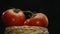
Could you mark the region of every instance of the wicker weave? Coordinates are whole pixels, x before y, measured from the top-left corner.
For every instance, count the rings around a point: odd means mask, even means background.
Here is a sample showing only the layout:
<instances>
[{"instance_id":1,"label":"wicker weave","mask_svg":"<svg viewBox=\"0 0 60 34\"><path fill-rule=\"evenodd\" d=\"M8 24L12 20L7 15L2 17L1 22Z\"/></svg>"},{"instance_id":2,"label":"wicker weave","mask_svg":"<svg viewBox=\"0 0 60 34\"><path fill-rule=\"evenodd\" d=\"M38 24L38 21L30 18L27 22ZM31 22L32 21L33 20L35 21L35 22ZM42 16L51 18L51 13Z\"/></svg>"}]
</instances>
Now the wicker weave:
<instances>
[{"instance_id":1,"label":"wicker weave","mask_svg":"<svg viewBox=\"0 0 60 34\"><path fill-rule=\"evenodd\" d=\"M46 28L35 26L14 26L10 27L6 27L5 32L5 34L49 34L48 29Z\"/></svg>"}]
</instances>

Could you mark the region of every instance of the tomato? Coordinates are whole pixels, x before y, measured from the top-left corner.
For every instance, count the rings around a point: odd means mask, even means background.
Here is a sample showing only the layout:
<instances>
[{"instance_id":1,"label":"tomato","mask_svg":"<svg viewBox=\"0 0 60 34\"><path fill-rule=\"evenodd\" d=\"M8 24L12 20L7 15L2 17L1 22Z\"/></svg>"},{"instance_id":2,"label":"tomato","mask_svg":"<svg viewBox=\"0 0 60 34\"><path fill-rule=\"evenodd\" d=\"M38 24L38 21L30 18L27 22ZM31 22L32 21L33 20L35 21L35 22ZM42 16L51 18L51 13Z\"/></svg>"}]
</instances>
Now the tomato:
<instances>
[{"instance_id":1,"label":"tomato","mask_svg":"<svg viewBox=\"0 0 60 34\"><path fill-rule=\"evenodd\" d=\"M24 26L26 26L30 25L30 19L27 19L24 23L23 27Z\"/></svg>"},{"instance_id":2,"label":"tomato","mask_svg":"<svg viewBox=\"0 0 60 34\"><path fill-rule=\"evenodd\" d=\"M2 19L4 24L6 25L4 26L22 26L25 20L25 16L23 12L21 11L23 10L17 9L9 9L5 11L4 11L2 15Z\"/></svg>"},{"instance_id":3,"label":"tomato","mask_svg":"<svg viewBox=\"0 0 60 34\"><path fill-rule=\"evenodd\" d=\"M36 26L47 27L48 25L48 19L46 15L42 13L38 13L34 15L33 14L33 18L32 16L31 18L26 20L24 23L24 25L32 26Z\"/></svg>"}]
</instances>

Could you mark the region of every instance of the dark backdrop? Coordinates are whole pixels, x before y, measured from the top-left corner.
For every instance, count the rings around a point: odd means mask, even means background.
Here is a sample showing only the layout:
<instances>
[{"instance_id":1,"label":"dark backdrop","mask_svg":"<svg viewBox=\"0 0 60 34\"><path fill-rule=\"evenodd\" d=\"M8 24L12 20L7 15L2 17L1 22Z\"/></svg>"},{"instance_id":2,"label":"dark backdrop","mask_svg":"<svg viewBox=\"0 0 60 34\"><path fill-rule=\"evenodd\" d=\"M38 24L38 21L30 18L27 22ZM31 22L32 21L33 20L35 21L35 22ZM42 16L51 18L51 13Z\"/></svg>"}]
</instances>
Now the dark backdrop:
<instances>
[{"instance_id":1,"label":"dark backdrop","mask_svg":"<svg viewBox=\"0 0 60 34\"><path fill-rule=\"evenodd\" d=\"M18 8L25 11L29 10L33 12L33 13L36 12L41 12L45 13L48 17L49 18L49 22L48 29L50 34L56 34L58 32L55 32L59 30L57 30L58 28L56 30L57 25L56 27L57 23L55 23L57 18L54 18L59 14L55 14L58 13L54 11L57 10L53 7L56 7L53 5L55 5L52 1L46 0L48 1L44 0L6 0L8 1L4 0L0 0L0 19L1 19L1 16L4 11L11 7ZM1 20L0 20L0 33L3 34L5 26L4 28L4 26Z\"/></svg>"}]
</instances>

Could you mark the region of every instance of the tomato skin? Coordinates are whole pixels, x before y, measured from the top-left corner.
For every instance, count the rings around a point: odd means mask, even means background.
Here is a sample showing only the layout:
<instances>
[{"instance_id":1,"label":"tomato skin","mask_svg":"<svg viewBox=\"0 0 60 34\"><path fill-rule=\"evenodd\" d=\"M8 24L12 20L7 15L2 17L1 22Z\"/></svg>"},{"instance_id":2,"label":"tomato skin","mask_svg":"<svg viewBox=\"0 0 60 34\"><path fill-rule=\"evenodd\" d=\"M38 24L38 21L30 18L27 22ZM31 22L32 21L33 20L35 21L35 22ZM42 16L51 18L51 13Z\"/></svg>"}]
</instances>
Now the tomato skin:
<instances>
[{"instance_id":1,"label":"tomato skin","mask_svg":"<svg viewBox=\"0 0 60 34\"><path fill-rule=\"evenodd\" d=\"M47 27L48 25L48 19L46 15L42 13L38 13L36 14L35 15L35 16L31 18L26 20L24 24L30 26L36 26Z\"/></svg>"},{"instance_id":2,"label":"tomato skin","mask_svg":"<svg viewBox=\"0 0 60 34\"><path fill-rule=\"evenodd\" d=\"M17 12L19 13L14 12L14 10L13 9L10 9L6 10L4 13L3 11L2 18L3 22L5 25L6 26L22 26L25 20L25 16L23 12L21 11Z\"/></svg>"}]
</instances>

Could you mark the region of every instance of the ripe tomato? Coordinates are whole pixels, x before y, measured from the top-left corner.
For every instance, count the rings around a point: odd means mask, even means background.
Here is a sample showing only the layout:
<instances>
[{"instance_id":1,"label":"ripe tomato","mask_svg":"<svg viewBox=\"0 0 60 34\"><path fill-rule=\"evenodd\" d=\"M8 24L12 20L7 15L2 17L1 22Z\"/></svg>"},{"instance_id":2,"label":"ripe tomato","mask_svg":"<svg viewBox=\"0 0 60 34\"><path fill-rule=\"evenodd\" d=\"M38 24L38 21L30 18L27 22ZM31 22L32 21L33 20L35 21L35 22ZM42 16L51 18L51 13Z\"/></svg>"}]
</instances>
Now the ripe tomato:
<instances>
[{"instance_id":1,"label":"ripe tomato","mask_svg":"<svg viewBox=\"0 0 60 34\"><path fill-rule=\"evenodd\" d=\"M24 25L35 26L47 27L48 25L48 19L46 15L42 13L38 13L36 14L32 17L31 18L26 20L24 23Z\"/></svg>"},{"instance_id":2,"label":"ripe tomato","mask_svg":"<svg viewBox=\"0 0 60 34\"><path fill-rule=\"evenodd\" d=\"M25 16L23 12L21 10L17 9L10 9L6 10L4 13L3 11L2 17L3 23L7 26L19 26L23 25L23 24L25 20Z\"/></svg>"},{"instance_id":3,"label":"ripe tomato","mask_svg":"<svg viewBox=\"0 0 60 34\"><path fill-rule=\"evenodd\" d=\"M26 26L30 25L30 19L27 19L24 23L23 27L24 26Z\"/></svg>"}]
</instances>

